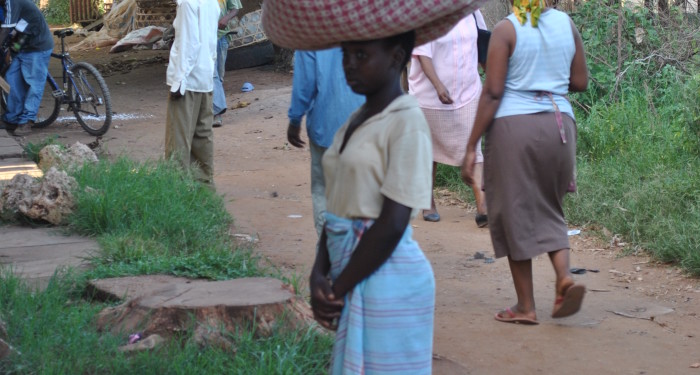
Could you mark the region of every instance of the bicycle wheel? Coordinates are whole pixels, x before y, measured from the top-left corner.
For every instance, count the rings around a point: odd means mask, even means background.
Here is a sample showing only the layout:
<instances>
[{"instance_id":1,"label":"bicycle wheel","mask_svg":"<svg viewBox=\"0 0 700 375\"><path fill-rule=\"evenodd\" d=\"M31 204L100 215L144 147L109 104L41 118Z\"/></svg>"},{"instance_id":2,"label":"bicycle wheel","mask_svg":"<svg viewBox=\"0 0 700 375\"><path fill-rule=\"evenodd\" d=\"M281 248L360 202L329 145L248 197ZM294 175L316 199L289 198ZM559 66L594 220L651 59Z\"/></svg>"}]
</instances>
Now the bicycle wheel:
<instances>
[{"instance_id":1,"label":"bicycle wheel","mask_svg":"<svg viewBox=\"0 0 700 375\"><path fill-rule=\"evenodd\" d=\"M43 128L49 125L55 121L59 115L61 102L60 98L56 98L53 96L53 92L58 89L52 82L51 80L47 78L42 98L38 110L36 119L32 128ZM7 111L7 94L3 90L0 99L0 103L2 107L3 113Z\"/></svg>"},{"instance_id":2,"label":"bicycle wheel","mask_svg":"<svg viewBox=\"0 0 700 375\"><path fill-rule=\"evenodd\" d=\"M80 124L89 134L97 136L105 134L110 128L112 117L111 99L109 91L103 78L95 67L85 62L78 62L72 66L70 70L72 74L72 89L69 96L75 100L72 104L72 108L76 118Z\"/></svg>"}]
</instances>

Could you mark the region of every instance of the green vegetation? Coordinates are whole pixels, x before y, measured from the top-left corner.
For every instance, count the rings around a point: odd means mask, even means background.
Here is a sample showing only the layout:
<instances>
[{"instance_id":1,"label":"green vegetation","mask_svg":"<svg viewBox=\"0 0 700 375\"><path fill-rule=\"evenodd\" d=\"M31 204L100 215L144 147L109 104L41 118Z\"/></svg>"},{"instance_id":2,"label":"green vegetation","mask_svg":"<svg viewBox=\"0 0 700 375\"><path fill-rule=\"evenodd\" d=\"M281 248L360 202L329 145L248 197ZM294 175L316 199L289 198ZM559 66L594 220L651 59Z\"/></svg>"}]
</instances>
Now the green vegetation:
<instances>
[{"instance_id":1,"label":"green vegetation","mask_svg":"<svg viewBox=\"0 0 700 375\"><path fill-rule=\"evenodd\" d=\"M571 14L584 40L592 82L586 92L570 95L578 114L578 193L569 196L565 205L567 219L575 226L605 227L613 233L622 235L634 248L646 250L660 261L678 264L692 275L700 276L700 188L700 28L698 20L688 19L674 8L665 19L651 14L645 9L611 7L592 1L583 3ZM458 168L440 166L435 184L458 191L469 199L473 199L467 187L461 183ZM618 44L618 23L621 27Z\"/></svg>"},{"instance_id":2,"label":"green vegetation","mask_svg":"<svg viewBox=\"0 0 700 375\"><path fill-rule=\"evenodd\" d=\"M635 246L648 251L660 261L677 263L694 276L700 275L700 242L697 235L700 231L700 99L700 27L697 21L688 20L675 8L668 17L653 16L644 8L622 9L603 7L586 2L572 16L579 27L587 50L592 84L587 92L571 96L579 106L578 173L579 193L571 196L567 204L567 218L575 224L597 223L623 236ZM618 24L622 25L617 41Z\"/></svg>"},{"instance_id":3,"label":"green vegetation","mask_svg":"<svg viewBox=\"0 0 700 375\"><path fill-rule=\"evenodd\" d=\"M47 23L50 25L65 25L70 24L70 0L49 0L47 6L42 10L46 19Z\"/></svg>"},{"instance_id":4,"label":"green vegetation","mask_svg":"<svg viewBox=\"0 0 700 375\"><path fill-rule=\"evenodd\" d=\"M45 147L49 145L58 145L63 146L57 141L57 137L55 134L44 139L37 143L28 142L24 149L27 155L28 159L36 163L39 163L39 154L41 150Z\"/></svg>"},{"instance_id":5,"label":"green vegetation","mask_svg":"<svg viewBox=\"0 0 700 375\"><path fill-rule=\"evenodd\" d=\"M74 175L79 185L87 188L79 190L76 194L76 210L70 218L69 228L74 232L97 238L103 251L92 260L96 268L89 272L96 277L108 277L132 274L148 274L163 273L195 278L200 277L221 280L262 274L257 260L249 250L230 251L233 246L228 232L233 220L226 210L222 198L209 189L187 176L172 162L158 162L136 163L123 157L113 162L103 161L93 165L87 165Z\"/></svg>"},{"instance_id":6,"label":"green vegetation","mask_svg":"<svg viewBox=\"0 0 700 375\"><path fill-rule=\"evenodd\" d=\"M65 374L69 373L150 374L206 374L225 373L248 374L316 374L326 372L333 338L309 328L300 330L278 330L268 338L254 336L252 328L243 327L235 334L228 334L237 349L236 355L214 348L202 348L190 342L187 334L155 351L125 355L116 349L125 344L126 338L96 331L95 316L107 304L85 301L82 297L86 281L95 278L156 273L217 280L251 276L279 275L279 271L262 267L258 258L248 249L236 248L228 233L233 220L225 209L222 198L184 173L172 162L164 161L140 163L121 158L113 162L104 161L84 167L73 174L81 187L75 192L77 207L67 228L72 232L93 236L101 243L101 250L90 258L93 267L87 271L63 273L55 276L46 290L41 292L32 291L6 269L0 269L0 318L7 323L9 340L22 354L12 356L0 363L0 374ZM292 276L288 283L299 284L298 277Z\"/></svg>"},{"instance_id":7,"label":"green vegetation","mask_svg":"<svg viewBox=\"0 0 700 375\"><path fill-rule=\"evenodd\" d=\"M127 354L117 351L118 347L125 343L125 338L96 331L94 322L96 314L107 305L82 301L75 286L80 284L80 275L58 274L45 291L37 293L29 289L6 269L0 272L0 313L8 328L9 340L21 354L12 356L0 363L0 373L5 374L231 374L323 374L329 360L332 337L307 329L291 331L277 331L265 338L254 336L252 329L245 327L235 334L227 334L237 350L235 354L211 347L203 349L183 336L180 340L175 340L151 352L142 352Z\"/></svg>"}]
</instances>

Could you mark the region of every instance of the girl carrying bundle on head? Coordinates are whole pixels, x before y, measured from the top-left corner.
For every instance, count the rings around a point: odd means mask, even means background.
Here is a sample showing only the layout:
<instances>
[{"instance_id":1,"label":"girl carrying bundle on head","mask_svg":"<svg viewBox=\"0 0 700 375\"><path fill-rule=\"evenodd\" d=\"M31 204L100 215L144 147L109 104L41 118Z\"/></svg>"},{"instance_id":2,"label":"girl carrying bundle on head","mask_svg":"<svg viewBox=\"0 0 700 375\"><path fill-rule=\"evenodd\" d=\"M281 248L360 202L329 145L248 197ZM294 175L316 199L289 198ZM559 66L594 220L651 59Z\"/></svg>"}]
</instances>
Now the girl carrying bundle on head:
<instances>
[{"instance_id":1,"label":"girl carrying bundle on head","mask_svg":"<svg viewBox=\"0 0 700 375\"><path fill-rule=\"evenodd\" d=\"M409 222L419 210L430 206L431 154L430 131L416 100L402 91L399 81L401 72L410 57L415 38L413 31L392 37L370 41L342 43L344 69L347 81L353 91L366 96L366 101L337 132L332 144L323 157L328 199L326 223L310 279L312 306L316 318L324 327L338 330L333 353L332 374L365 373L430 374L432 359L432 338L435 290L433 273L429 262L413 238Z\"/></svg>"}]
</instances>

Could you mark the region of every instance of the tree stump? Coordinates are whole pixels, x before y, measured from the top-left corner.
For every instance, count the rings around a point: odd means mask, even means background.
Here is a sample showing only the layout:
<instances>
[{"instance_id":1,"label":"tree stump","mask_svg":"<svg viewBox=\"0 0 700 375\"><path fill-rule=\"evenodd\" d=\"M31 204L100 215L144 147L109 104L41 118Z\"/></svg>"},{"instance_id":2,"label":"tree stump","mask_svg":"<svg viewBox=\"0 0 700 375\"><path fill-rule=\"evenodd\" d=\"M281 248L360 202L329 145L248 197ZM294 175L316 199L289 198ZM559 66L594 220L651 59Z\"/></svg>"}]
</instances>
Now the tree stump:
<instances>
[{"instance_id":1,"label":"tree stump","mask_svg":"<svg viewBox=\"0 0 700 375\"><path fill-rule=\"evenodd\" d=\"M97 296L129 296L133 297L120 305L104 309L98 316L97 325L100 330L108 330L116 334L140 332L142 336L157 334L167 337L184 333L195 333L199 334L203 331L225 331L234 333L242 327L252 327L257 335L267 336L276 328L299 328L307 326L313 322L312 314L307 303L292 292L291 288L277 279L267 278L247 278L223 281L191 280L160 275L97 280L90 283ZM145 286L144 290L133 288L134 285Z\"/></svg>"}]
</instances>

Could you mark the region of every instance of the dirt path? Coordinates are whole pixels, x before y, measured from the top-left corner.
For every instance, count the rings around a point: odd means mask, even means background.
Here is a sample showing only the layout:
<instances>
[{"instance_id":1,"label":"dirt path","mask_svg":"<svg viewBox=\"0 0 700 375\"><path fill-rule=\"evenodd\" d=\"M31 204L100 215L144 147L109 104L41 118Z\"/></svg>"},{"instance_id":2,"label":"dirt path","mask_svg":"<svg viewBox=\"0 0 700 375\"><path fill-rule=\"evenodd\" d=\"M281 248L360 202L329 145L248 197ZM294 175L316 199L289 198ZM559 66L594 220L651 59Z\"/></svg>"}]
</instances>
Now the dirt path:
<instances>
[{"instance_id":1,"label":"dirt path","mask_svg":"<svg viewBox=\"0 0 700 375\"><path fill-rule=\"evenodd\" d=\"M590 288L582 311L574 317L555 321L548 316L554 299L553 272L546 257L534 260L539 326L520 326L496 322L491 316L499 309L513 304L514 293L506 260L500 259L493 263L470 259L478 251L493 256L487 229L476 229L473 212L454 206L441 206L441 223L413 222L416 238L432 262L437 280L437 310L435 326L435 352L462 364L473 374L568 374L700 374L700 370L689 367L700 360L700 281L686 278L674 268L654 265L644 256L620 257L620 247L600 243L583 233L572 238L572 267L599 269L576 277ZM309 152L285 147L286 114L291 88L291 75L262 69L227 72L225 85L229 108L240 102L251 103L247 107L229 110L224 116L224 127L215 130L215 181L219 192L225 195L227 207L236 220L234 232L259 235L258 251L278 266L295 271L305 280L313 260L316 237L312 222L309 177ZM110 58L126 63L131 59L152 59L152 63L130 72L108 75L107 80L118 116L104 140L111 156L123 154L141 160L161 157L163 149L165 101L165 63L157 57L168 56L163 52L129 52L125 55L107 55L102 51L72 54L77 58L105 64ZM64 143L93 141L71 120L30 135L29 140L37 141L56 133ZM253 92L241 93L239 89L245 80L256 85Z\"/></svg>"}]
</instances>

